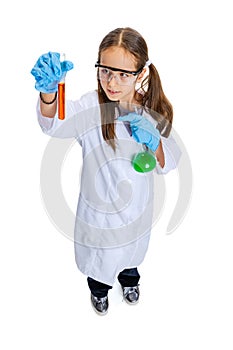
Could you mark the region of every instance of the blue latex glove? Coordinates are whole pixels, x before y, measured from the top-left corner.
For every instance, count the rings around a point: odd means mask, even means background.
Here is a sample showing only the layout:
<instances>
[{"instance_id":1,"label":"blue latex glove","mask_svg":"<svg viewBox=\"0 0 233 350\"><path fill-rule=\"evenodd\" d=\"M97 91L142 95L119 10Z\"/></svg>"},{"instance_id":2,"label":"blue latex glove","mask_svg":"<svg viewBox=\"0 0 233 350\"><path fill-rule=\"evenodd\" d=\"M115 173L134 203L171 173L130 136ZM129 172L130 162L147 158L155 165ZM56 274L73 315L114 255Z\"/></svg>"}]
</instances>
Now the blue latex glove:
<instances>
[{"instance_id":1,"label":"blue latex glove","mask_svg":"<svg viewBox=\"0 0 233 350\"><path fill-rule=\"evenodd\" d=\"M73 63L69 61L60 62L60 54L55 52L49 52L40 56L35 65L31 71L31 73L35 78L36 82L34 87L39 91L45 93L51 93L56 92L58 88L58 84L65 75L67 71L71 70L73 67Z\"/></svg>"},{"instance_id":2,"label":"blue latex glove","mask_svg":"<svg viewBox=\"0 0 233 350\"><path fill-rule=\"evenodd\" d=\"M131 123L130 124L130 126L132 133L133 138L139 143L145 144L148 148L155 152L159 145L160 139L160 135L159 131L151 122L141 115L140 115L136 113L130 113L125 116L122 116L118 117L118 120Z\"/></svg>"}]
</instances>

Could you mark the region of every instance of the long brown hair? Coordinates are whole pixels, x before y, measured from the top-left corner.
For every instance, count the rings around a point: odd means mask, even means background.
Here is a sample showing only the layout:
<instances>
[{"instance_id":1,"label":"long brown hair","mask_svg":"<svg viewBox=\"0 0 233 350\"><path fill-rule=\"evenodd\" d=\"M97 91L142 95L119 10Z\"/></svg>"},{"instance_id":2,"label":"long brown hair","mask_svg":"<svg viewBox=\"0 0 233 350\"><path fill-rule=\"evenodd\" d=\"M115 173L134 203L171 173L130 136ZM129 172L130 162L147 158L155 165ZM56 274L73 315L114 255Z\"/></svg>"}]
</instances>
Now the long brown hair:
<instances>
[{"instance_id":1,"label":"long brown hair","mask_svg":"<svg viewBox=\"0 0 233 350\"><path fill-rule=\"evenodd\" d=\"M135 97L142 107L143 105L154 119L158 121L157 127L161 133L161 136L168 137L171 129L173 117L173 109L171 104L164 94L160 78L156 67L151 63L149 66L149 73L141 83L140 89L140 93L135 92ZM116 46L123 48L134 56L137 70L145 66L148 59L149 61L147 44L142 36L134 29L128 27L124 28L118 28L112 31L104 37L99 47L98 62L100 62L101 54L102 52L110 47ZM101 117L102 133L104 140L108 142L114 150L115 148L115 125L114 121L117 102L113 102L109 100L103 89L99 80L98 81L98 95L101 112Z\"/></svg>"}]
</instances>

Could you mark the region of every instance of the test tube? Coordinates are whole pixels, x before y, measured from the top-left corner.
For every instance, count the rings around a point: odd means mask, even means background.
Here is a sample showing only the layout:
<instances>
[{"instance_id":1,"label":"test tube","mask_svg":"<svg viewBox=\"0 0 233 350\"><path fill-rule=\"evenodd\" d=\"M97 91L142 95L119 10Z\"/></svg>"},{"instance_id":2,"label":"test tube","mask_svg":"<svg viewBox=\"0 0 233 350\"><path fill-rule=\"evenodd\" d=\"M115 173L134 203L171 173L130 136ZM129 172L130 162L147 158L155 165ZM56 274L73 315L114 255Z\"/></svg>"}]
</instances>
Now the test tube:
<instances>
[{"instance_id":1,"label":"test tube","mask_svg":"<svg viewBox=\"0 0 233 350\"><path fill-rule=\"evenodd\" d=\"M66 74L64 73L59 83L58 84L58 118L62 120L66 119L65 118L65 76ZM63 60L64 62L65 60L65 54L62 54L60 60L62 65Z\"/></svg>"}]
</instances>

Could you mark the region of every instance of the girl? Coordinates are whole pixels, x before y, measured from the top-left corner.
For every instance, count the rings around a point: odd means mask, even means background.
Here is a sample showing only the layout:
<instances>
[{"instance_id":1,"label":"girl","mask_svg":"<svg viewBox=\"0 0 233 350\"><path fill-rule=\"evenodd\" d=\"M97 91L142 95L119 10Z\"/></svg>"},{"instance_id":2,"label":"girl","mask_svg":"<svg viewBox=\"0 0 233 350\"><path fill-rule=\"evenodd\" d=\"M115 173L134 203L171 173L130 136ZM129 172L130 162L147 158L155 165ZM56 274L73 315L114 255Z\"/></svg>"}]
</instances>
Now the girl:
<instances>
[{"instance_id":1,"label":"girl","mask_svg":"<svg viewBox=\"0 0 233 350\"><path fill-rule=\"evenodd\" d=\"M86 275L91 294L91 301L95 311L102 316L108 311L108 293L117 277L121 285L124 299L129 304L136 304L139 299L139 282L140 276L137 268L144 259L148 246L153 218L153 172L136 172L132 165L131 158L145 147L154 153L157 160L156 172L164 174L176 167L179 156L179 149L170 135L173 116L172 106L164 94L158 72L148 56L147 44L138 32L130 28L118 28L107 34L100 45L96 66L98 86L97 91L89 92L76 101L66 101L66 120L60 120L57 115L57 86L63 75L74 67L70 61L60 62L60 54L50 52L41 56L31 72L36 78L36 89L40 91L40 98L37 109L39 123L43 131L48 135L61 138L75 137L82 147L83 163L81 186L77 209L74 233L75 241L75 255L78 268Z\"/></svg>"}]
</instances>

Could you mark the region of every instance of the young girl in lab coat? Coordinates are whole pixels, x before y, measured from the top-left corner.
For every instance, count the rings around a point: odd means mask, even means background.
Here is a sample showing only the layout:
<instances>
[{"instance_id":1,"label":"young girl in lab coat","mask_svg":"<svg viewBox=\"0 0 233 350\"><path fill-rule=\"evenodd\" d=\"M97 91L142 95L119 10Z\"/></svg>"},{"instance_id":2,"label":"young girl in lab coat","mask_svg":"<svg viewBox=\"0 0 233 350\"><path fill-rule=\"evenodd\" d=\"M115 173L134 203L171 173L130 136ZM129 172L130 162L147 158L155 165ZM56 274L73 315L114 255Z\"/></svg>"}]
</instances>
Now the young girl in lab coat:
<instances>
[{"instance_id":1,"label":"young girl in lab coat","mask_svg":"<svg viewBox=\"0 0 233 350\"><path fill-rule=\"evenodd\" d=\"M147 251L153 219L153 202L156 197L153 192L154 171L136 172L132 165L133 156L146 148L154 153L157 160L156 173L164 174L176 167L179 156L173 157L180 152L170 134L173 116L172 106L164 94L159 75L153 63L149 60L147 44L138 32L130 28L119 28L110 32L101 42L96 64L98 87L97 91L89 92L76 101L66 101L65 120L59 119L57 111L57 92L58 82L74 66L70 61L60 62L60 54L51 52L40 56L31 72L36 78L36 89L41 92L37 108L39 123L43 131L50 136L64 138L74 136L82 147L83 163L80 192L77 209L74 233L76 262L79 269L86 275L91 294L91 301L95 311L101 315L107 314L108 308L108 293L117 278L121 286L124 299L128 304L135 305L139 299L139 282L140 276L137 268L142 262Z\"/></svg>"}]
</instances>

